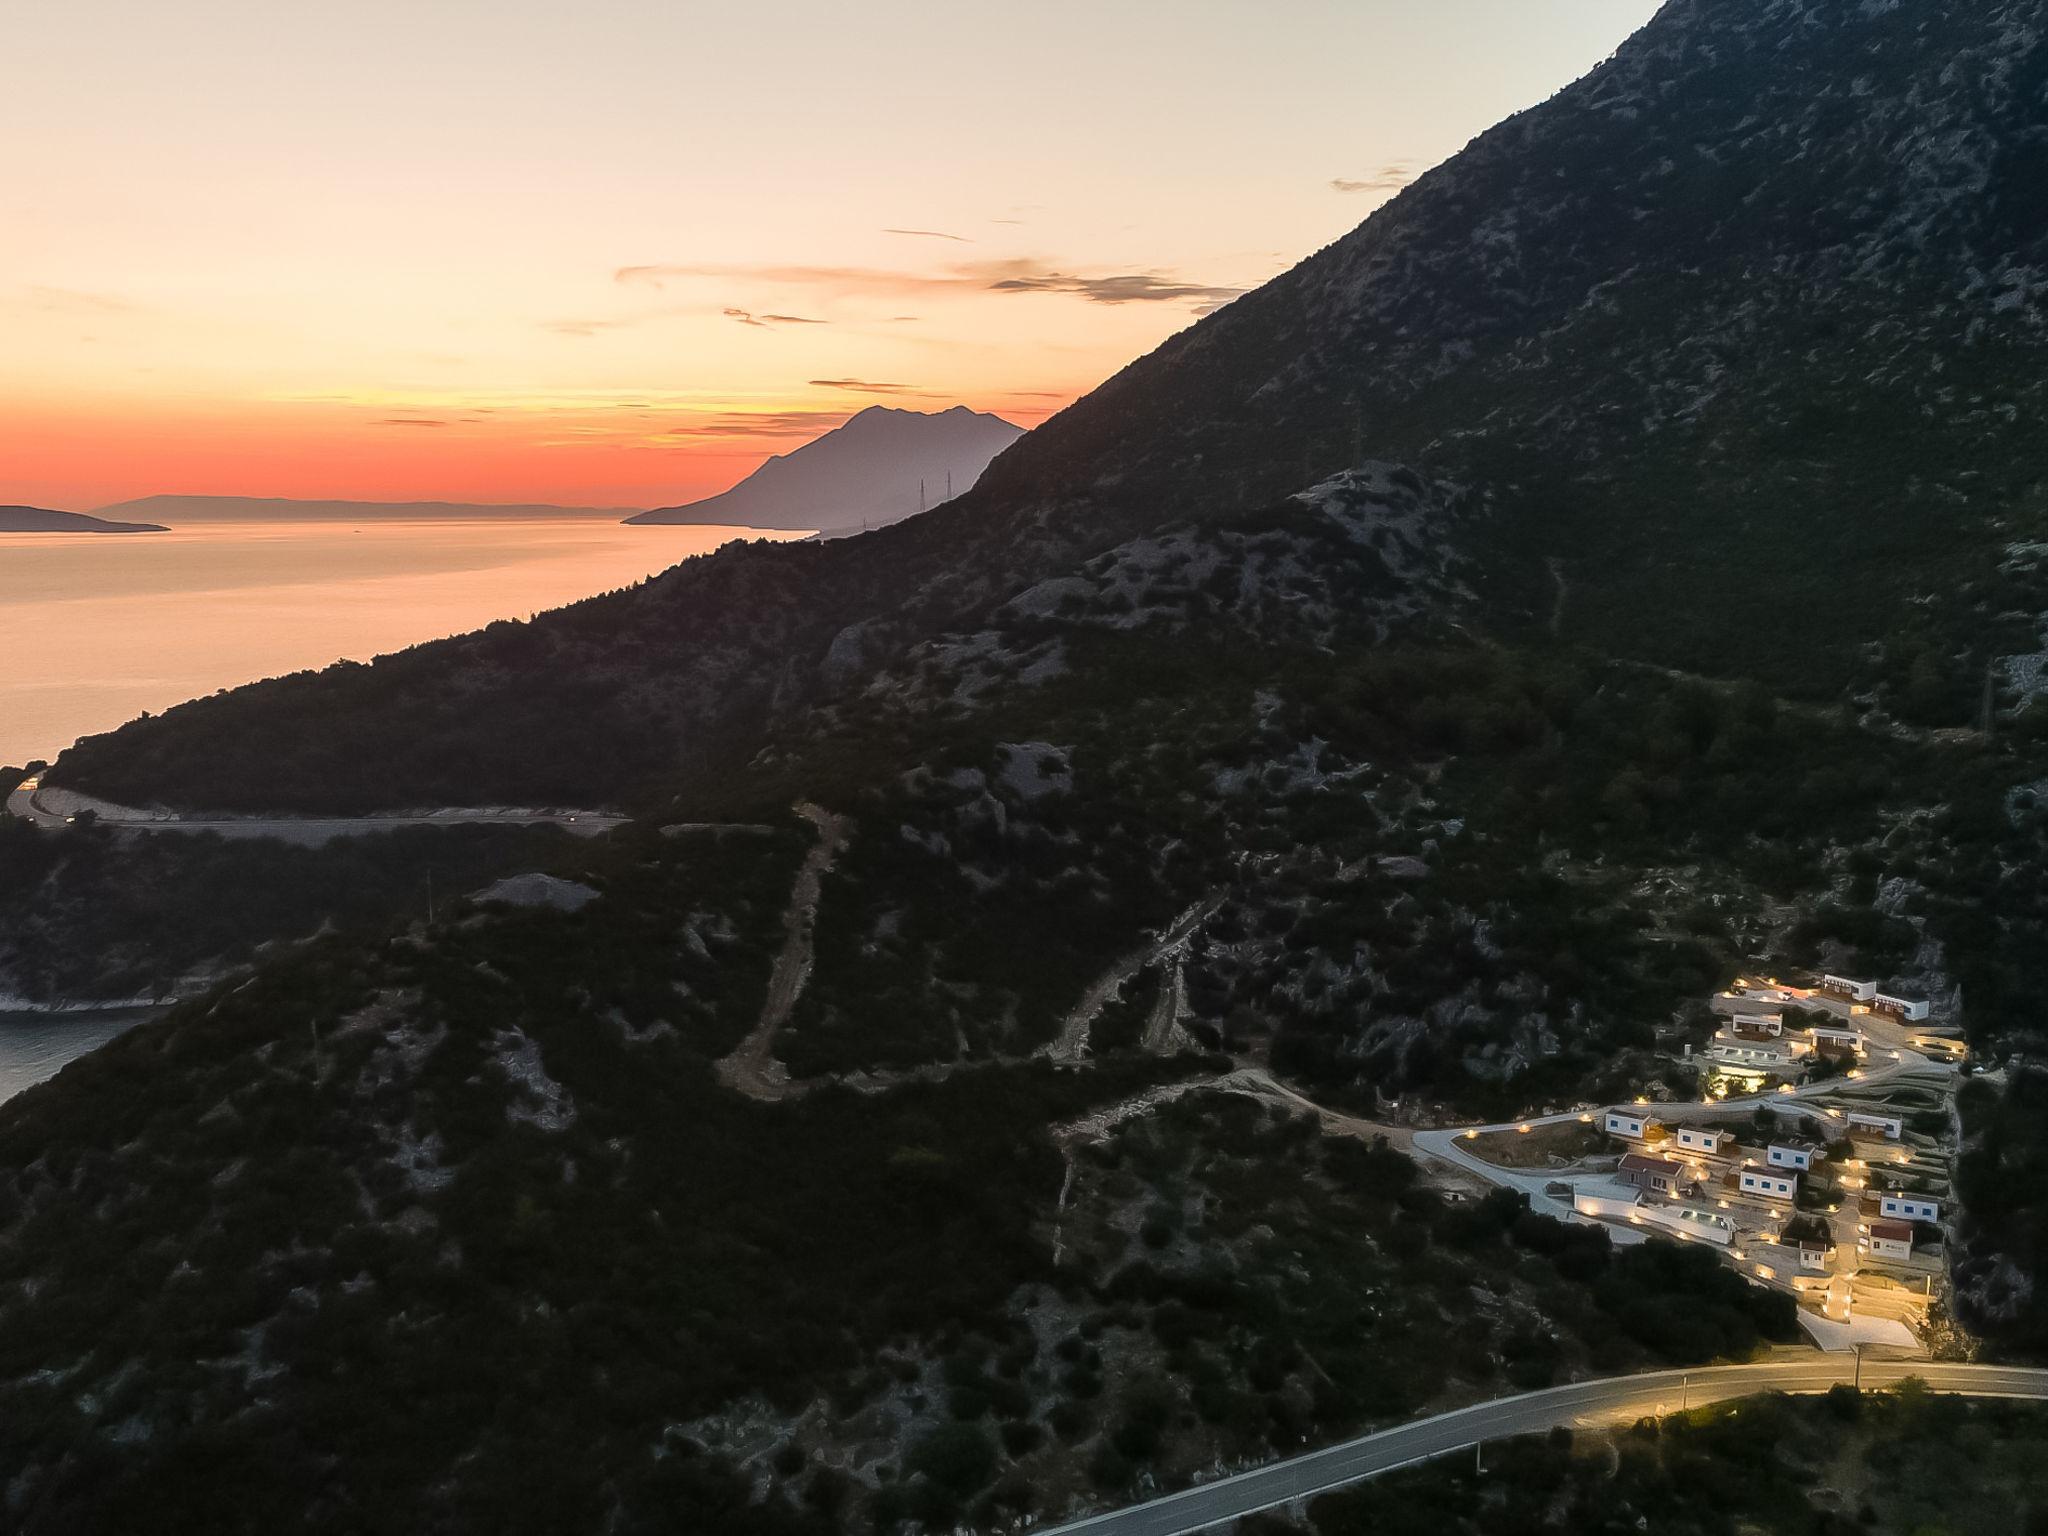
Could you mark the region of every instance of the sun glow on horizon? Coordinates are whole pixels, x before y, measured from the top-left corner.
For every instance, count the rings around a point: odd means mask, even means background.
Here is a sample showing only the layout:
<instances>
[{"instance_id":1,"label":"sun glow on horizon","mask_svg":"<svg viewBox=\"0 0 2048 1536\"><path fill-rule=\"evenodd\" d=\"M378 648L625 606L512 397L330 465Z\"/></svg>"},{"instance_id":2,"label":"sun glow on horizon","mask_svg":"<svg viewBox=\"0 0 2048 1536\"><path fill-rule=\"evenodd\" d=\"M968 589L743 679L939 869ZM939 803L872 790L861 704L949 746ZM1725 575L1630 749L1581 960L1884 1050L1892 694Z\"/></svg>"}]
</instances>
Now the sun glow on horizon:
<instances>
[{"instance_id":1,"label":"sun glow on horizon","mask_svg":"<svg viewBox=\"0 0 2048 1536\"><path fill-rule=\"evenodd\" d=\"M988 410L1030 427L1213 308L1327 243L1472 134L1584 72L1652 11L1652 0L1473 0L1453 18L1386 1L1192 1L1169 32L1147 7L1051 0L1030 26L897 0L848 15L814 0L773 16L637 0L446 0L431 7L370 0L332 11L235 0L99 0L9 15L10 43L35 63L0 101L0 135L27 150L1 164L0 499L81 510L156 492L657 505L706 495L869 404Z\"/></svg>"}]
</instances>

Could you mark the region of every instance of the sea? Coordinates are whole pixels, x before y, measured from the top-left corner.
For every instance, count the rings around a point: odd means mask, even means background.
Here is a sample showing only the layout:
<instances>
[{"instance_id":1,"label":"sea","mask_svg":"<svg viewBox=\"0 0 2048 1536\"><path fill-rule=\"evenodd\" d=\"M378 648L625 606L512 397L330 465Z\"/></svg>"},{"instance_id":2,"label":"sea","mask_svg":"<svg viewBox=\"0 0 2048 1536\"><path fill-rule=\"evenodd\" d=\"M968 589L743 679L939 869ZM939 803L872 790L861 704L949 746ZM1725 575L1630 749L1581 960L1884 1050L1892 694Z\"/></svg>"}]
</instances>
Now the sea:
<instances>
[{"instance_id":1,"label":"sea","mask_svg":"<svg viewBox=\"0 0 2048 1536\"><path fill-rule=\"evenodd\" d=\"M507 618L520 618L633 583L735 538L802 536L718 526L623 526L611 517L198 522L150 535L0 534L0 767L51 758L72 741L193 697L345 658L363 659ZM56 1074L64 1065L152 1015L134 1010L83 1014L0 1013L0 1101Z\"/></svg>"},{"instance_id":2,"label":"sea","mask_svg":"<svg viewBox=\"0 0 2048 1536\"><path fill-rule=\"evenodd\" d=\"M346 658L361 660L507 618L518 618L627 585L735 538L801 537L722 526L624 526L609 516L185 523L161 534L0 534L0 767L52 758L72 741L194 697Z\"/></svg>"},{"instance_id":3,"label":"sea","mask_svg":"<svg viewBox=\"0 0 2048 1536\"><path fill-rule=\"evenodd\" d=\"M99 1012L46 1014L0 1012L0 1103L53 1076L68 1063L154 1016L156 1009L103 1011Z\"/></svg>"}]
</instances>

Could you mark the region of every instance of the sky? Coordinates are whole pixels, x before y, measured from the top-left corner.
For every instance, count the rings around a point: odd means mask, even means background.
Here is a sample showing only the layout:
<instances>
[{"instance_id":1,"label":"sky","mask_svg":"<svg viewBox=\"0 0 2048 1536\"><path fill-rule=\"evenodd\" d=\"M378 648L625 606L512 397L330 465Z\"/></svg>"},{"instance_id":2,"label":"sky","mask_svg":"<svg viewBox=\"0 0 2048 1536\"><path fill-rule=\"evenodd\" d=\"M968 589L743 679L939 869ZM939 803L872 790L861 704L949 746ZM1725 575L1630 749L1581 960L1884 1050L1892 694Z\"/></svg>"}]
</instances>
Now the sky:
<instances>
[{"instance_id":1,"label":"sky","mask_svg":"<svg viewBox=\"0 0 2048 1536\"><path fill-rule=\"evenodd\" d=\"M64 0L0 1L0 482L0 501L82 510L152 493L657 505L712 493L868 404L989 409L1029 427L1212 308L1312 254L1496 120L1543 99L1599 62L1656 8L1650 0L1050 0L1025 9L959 0L789 0L733 6L692 0Z\"/></svg>"}]
</instances>

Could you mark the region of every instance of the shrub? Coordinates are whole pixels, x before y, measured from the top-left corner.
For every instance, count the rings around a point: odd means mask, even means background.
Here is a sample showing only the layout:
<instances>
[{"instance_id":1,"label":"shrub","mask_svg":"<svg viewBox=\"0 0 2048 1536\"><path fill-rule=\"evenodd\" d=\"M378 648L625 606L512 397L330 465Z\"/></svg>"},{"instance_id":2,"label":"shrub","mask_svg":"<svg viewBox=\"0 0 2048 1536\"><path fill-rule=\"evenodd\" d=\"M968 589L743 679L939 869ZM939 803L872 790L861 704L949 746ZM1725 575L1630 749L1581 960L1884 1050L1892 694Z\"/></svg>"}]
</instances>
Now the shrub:
<instances>
[{"instance_id":1,"label":"shrub","mask_svg":"<svg viewBox=\"0 0 2048 1536\"><path fill-rule=\"evenodd\" d=\"M907 1459L908 1469L955 1495L964 1496L983 1488L993 1477L997 1464L996 1446L988 1433L977 1425L958 1421L935 1428L912 1448Z\"/></svg>"},{"instance_id":2,"label":"shrub","mask_svg":"<svg viewBox=\"0 0 2048 1536\"><path fill-rule=\"evenodd\" d=\"M1029 1454L1043 1444L1046 1438L1045 1427L1035 1422L1018 1420L1003 1424L1000 1433L1004 1449L1012 1458L1020 1458Z\"/></svg>"}]
</instances>

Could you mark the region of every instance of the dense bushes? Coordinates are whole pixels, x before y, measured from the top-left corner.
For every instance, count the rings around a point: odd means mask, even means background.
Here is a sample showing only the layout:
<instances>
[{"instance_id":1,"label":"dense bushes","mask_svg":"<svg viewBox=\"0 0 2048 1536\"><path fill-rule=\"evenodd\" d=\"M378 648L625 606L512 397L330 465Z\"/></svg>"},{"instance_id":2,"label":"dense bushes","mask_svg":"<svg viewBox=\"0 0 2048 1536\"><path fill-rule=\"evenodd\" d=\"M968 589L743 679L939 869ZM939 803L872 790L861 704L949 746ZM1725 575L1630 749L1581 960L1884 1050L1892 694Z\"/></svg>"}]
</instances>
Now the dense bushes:
<instances>
[{"instance_id":1,"label":"dense bushes","mask_svg":"<svg viewBox=\"0 0 2048 1536\"><path fill-rule=\"evenodd\" d=\"M134 836L99 827L46 830L0 815L0 991L18 990L35 1002L163 995L194 966L241 963L270 941L302 939L327 926L360 933L425 915L431 890L446 902L515 870L545 867L589 854L589 846L554 828L469 826L393 830L306 848L266 839L225 839L209 834Z\"/></svg>"},{"instance_id":2,"label":"dense bushes","mask_svg":"<svg viewBox=\"0 0 2048 1536\"><path fill-rule=\"evenodd\" d=\"M1467 1456L1400 1472L1316 1499L1309 1510L1313 1536L1514 1536L1646 1530L1683 1536L1850 1536L1870 1530L1953 1533L2048 1530L2048 1417L2039 1406L1932 1397L1925 1393L1866 1394L1836 1387L1824 1399L1762 1396L1648 1421L1612 1437L1530 1436L1486 1446L1480 1471Z\"/></svg>"},{"instance_id":3,"label":"dense bushes","mask_svg":"<svg viewBox=\"0 0 2048 1536\"><path fill-rule=\"evenodd\" d=\"M1954 1173L1963 1213L1959 1226L1961 1255L1953 1267L1958 1306L1965 1320L2009 1350L2036 1356L2048 1351L2048 1301L2041 1282L2048 1277L2048 1200L2041 1195L2048 1176L2048 1070L2016 1068L2002 1088L1980 1078L1967 1083L1958 1101L1966 1139Z\"/></svg>"}]
</instances>

